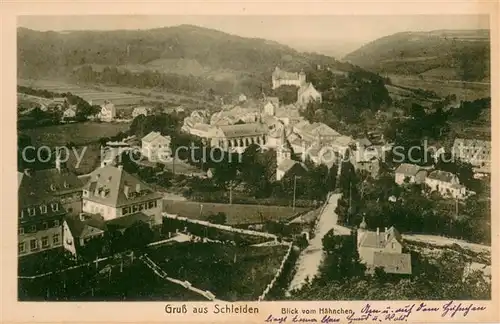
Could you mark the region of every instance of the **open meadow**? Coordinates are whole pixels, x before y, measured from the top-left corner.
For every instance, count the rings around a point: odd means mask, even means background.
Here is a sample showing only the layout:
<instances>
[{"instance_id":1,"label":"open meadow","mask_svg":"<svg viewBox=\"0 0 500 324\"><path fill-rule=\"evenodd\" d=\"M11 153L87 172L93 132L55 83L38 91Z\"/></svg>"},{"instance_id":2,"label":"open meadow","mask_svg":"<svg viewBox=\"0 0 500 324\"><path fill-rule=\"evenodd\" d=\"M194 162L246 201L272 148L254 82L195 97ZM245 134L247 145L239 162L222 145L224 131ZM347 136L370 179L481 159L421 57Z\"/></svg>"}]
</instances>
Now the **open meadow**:
<instances>
[{"instance_id":1,"label":"open meadow","mask_svg":"<svg viewBox=\"0 0 500 324\"><path fill-rule=\"evenodd\" d=\"M455 94L458 100L470 101L491 96L491 87L489 83L455 81L451 80L441 80L433 78L428 78L420 79L416 76L388 75L393 85L414 88L419 88L436 92L441 97L446 97L444 96Z\"/></svg>"},{"instance_id":2,"label":"open meadow","mask_svg":"<svg viewBox=\"0 0 500 324\"><path fill-rule=\"evenodd\" d=\"M86 122L84 123L79 123L56 125L22 130L22 133L28 135L31 139L33 144L37 146L46 145L51 147L65 145L70 142L72 142L78 146L98 142L99 138L106 137L110 137L129 129L130 123L112 123L90 122Z\"/></svg>"}]
</instances>

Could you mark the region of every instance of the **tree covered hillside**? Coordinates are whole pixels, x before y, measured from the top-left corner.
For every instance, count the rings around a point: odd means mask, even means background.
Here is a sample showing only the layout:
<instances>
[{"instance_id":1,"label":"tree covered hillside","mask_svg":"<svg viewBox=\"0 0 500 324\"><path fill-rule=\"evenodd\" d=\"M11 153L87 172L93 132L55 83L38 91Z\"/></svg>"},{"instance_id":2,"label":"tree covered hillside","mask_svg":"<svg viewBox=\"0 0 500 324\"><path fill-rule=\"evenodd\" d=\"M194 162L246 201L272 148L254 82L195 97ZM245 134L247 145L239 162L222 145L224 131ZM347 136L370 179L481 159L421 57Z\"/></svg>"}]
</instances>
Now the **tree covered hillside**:
<instances>
[{"instance_id":1,"label":"tree covered hillside","mask_svg":"<svg viewBox=\"0 0 500 324\"><path fill-rule=\"evenodd\" d=\"M18 28L18 75L22 78L46 77L50 75L65 76L70 72L83 66L90 66L97 72L106 67L114 67L131 72L157 71L161 73L172 73L182 75L194 76L217 80L228 79L232 81L240 79L242 75L258 76L266 74L268 79L275 66L291 70L298 70L302 68L309 68L318 64L331 66L346 71L352 68L349 64L341 63L330 57L317 54L300 53L287 46L268 40L235 36L218 31L189 25L182 25L173 27L144 30L90 31L52 32L40 32L22 28Z\"/></svg>"},{"instance_id":2,"label":"tree covered hillside","mask_svg":"<svg viewBox=\"0 0 500 324\"><path fill-rule=\"evenodd\" d=\"M363 46L357 50L347 55L344 59L352 63L367 69L382 73L388 73L410 75L418 75L448 79L453 79L467 81L489 81L490 41L489 30L440 30L429 32L403 32L380 38Z\"/></svg>"}]
</instances>

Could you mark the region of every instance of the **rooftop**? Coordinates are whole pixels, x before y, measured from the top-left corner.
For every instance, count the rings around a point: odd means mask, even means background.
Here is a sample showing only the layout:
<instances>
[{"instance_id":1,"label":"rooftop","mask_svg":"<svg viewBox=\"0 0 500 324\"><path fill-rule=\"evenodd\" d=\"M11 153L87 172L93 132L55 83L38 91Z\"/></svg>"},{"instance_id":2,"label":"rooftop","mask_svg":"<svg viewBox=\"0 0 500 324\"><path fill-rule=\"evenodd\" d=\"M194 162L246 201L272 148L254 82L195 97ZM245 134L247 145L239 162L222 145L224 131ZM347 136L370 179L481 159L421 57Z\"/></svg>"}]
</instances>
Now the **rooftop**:
<instances>
[{"instance_id":1,"label":"rooftop","mask_svg":"<svg viewBox=\"0 0 500 324\"><path fill-rule=\"evenodd\" d=\"M237 137L253 136L262 135L267 133L267 128L264 124L256 123L249 124L227 125L220 125L219 128L222 132L224 136L228 138Z\"/></svg>"},{"instance_id":2,"label":"rooftop","mask_svg":"<svg viewBox=\"0 0 500 324\"><path fill-rule=\"evenodd\" d=\"M84 187L89 192L87 197L84 196L84 200L91 200L103 204L107 206L118 207L124 206L130 204L159 199L163 197L160 193L154 192L149 186L125 171L120 167L116 167L109 165L96 169L91 173L88 181Z\"/></svg>"},{"instance_id":3,"label":"rooftop","mask_svg":"<svg viewBox=\"0 0 500 324\"><path fill-rule=\"evenodd\" d=\"M20 206L27 206L41 202L51 200L55 196L61 195L67 193L78 191L83 187L82 183L76 175L65 168L50 168L52 169L36 170L27 170L23 173L18 172L18 198Z\"/></svg>"},{"instance_id":4,"label":"rooftop","mask_svg":"<svg viewBox=\"0 0 500 324\"><path fill-rule=\"evenodd\" d=\"M382 267L386 273L403 274L412 274L411 258L410 254L402 253L403 254L396 253L374 252L373 267Z\"/></svg>"},{"instance_id":5,"label":"rooftop","mask_svg":"<svg viewBox=\"0 0 500 324\"><path fill-rule=\"evenodd\" d=\"M388 232L380 231L377 236L377 232L371 231L364 231L363 236L359 244L360 247L379 248L385 248L388 243L394 238L400 243L402 243L402 239L401 235L394 227L390 227L387 231Z\"/></svg>"},{"instance_id":6,"label":"rooftop","mask_svg":"<svg viewBox=\"0 0 500 324\"><path fill-rule=\"evenodd\" d=\"M436 170L432 172L427 176L430 179L436 180L444 182L453 182L451 181L457 177L453 174L449 172L440 170Z\"/></svg>"},{"instance_id":7,"label":"rooftop","mask_svg":"<svg viewBox=\"0 0 500 324\"><path fill-rule=\"evenodd\" d=\"M398 173L403 174L406 176L414 176L422 169L420 166L412 164L404 163L403 163L396 169L395 173Z\"/></svg>"}]
</instances>

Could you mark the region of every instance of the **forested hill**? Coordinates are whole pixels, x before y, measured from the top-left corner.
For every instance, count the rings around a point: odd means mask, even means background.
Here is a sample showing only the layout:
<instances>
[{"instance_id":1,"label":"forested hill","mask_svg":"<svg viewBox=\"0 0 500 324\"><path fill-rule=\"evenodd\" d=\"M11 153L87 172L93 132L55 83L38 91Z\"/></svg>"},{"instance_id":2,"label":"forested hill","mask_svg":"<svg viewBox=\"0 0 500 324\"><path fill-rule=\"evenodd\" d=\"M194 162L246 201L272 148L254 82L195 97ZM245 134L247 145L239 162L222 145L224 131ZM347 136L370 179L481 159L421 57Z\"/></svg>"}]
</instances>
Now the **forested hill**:
<instances>
[{"instance_id":1,"label":"forested hill","mask_svg":"<svg viewBox=\"0 0 500 324\"><path fill-rule=\"evenodd\" d=\"M341 63L330 57L322 55L301 53L287 46L268 40L235 36L215 30L189 25L178 26L146 30L89 31L52 32L40 32L18 27L18 75L22 78L40 77L49 74L64 74L81 66L90 65L96 70L106 67L116 67L134 72L141 72L146 70L219 79L229 79L237 77L242 73L258 74L263 73L270 74L276 65L287 69L294 70L311 68L317 64L326 65L345 71L352 68L349 64Z\"/></svg>"},{"instance_id":2,"label":"forested hill","mask_svg":"<svg viewBox=\"0 0 500 324\"><path fill-rule=\"evenodd\" d=\"M428 32L403 32L380 38L363 46L357 50L345 56L345 60L362 67L377 72L384 73L412 75L419 75L430 77L468 81L488 81L490 77L490 37L489 30L439 30Z\"/></svg>"}]
</instances>

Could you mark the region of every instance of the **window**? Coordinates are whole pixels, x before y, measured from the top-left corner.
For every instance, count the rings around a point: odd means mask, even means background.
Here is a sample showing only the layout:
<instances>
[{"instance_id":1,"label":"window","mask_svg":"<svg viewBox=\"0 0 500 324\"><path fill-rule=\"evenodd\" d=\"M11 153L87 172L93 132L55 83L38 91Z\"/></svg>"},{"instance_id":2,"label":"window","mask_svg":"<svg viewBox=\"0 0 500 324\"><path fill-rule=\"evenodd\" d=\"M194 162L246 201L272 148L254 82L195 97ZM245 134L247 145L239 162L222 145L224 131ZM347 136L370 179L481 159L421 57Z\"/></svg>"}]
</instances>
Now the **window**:
<instances>
[{"instance_id":1,"label":"window","mask_svg":"<svg viewBox=\"0 0 500 324\"><path fill-rule=\"evenodd\" d=\"M53 211L58 211L59 209L59 207L57 203L52 203L51 206Z\"/></svg>"},{"instance_id":2,"label":"window","mask_svg":"<svg viewBox=\"0 0 500 324\"><path fill-rule=\"evenodd\" d=\"M19 227L18 230L18 234L22 235L23 233L24 235L24 228L23 227Z\"/></svg>"},{"instance_id":3,"label":"window","mask_svg":"<svg viewBox=\"0 0 500 324\"><path fill-rule=\"evenodd\" d=\"M24 218L24 210L21 210L21 218Z\"/></svg>"},{"instance_id":4,"label":"window","mask_svg":"<svg viewBox=\"0 0 500 324\"><path fill-rule=\"evenodd\" d=\"M56 227L60 226L59 220L54 220L53 222L53 226Z\"/></svg>"},{"instance_id":5,"label":"window","mask_svg":"<svg viewBox=\"0 0 500 324\"><path fill-rule=\"evenodd\" d=\"M35 214L35 208L29 208L27 209L28 211L29 216L34 216Z\"/></svg>"},{"instance_id":6,"label":"window","mask_svg":"<svg viewBox=\"0 0 500 324\"><path fill-rule=\"evenodd\" d=\"M26 251L26 247L24 242L22 242L18 244L18 253L21 254L25 253Z\"/></svg>"},{"instance_id":7,"label":"window","mask_svg":"<svg viewBox=\"0 0 500 324\"><path fill-rule=\"evenodd\" d=\"M83 203L83 207L86 207L87 206L87 202L85 200Z\"/></svg>"},{"instance_id":8,"label":"window","mask_svg":"<svg viewBox=\"0 0 500 324\"><path fill-rule=\"evenodd\" d=\"M133 208L133 212L137 212L139 209L139 205L134 205Z\"/></svg>"},{"instance_id":9,"label":"window","mask_svg":"<svg viewBox=\"0 0 500 324\"><path fill-rule=\"evenodd\" d=\"M38 248L38 243L36 239L32 239L31 241L30 239L30 249L31 251L39 249Z\"/></svg>"},{"instance_id":10,"label":"window","mask_svg":"<svg viewBox=\"0 0 500 324\"><path fill-rule=\"evenodd\" d=\"M36 232L36 225L31 225L30 228L30 232Z\"/></svg>"},{"instance_id":11,"label":"window","mask_svg":"<svg viewBox=\"0 0 500 324\"><path fill-rule=\"evenodd\" d=\"M122 215L125 215L129 213L129 209L127 206L126 208L122 208Z\"/></svg>"},{"instance_id":12,"label":"window","mask_svg":"<svg viewBox=\"0 0 500 324\"><path fill-rule=\"evenodd\" d=\"M155 202L154 201L150 201L149 203L148 201L148 209L154 208L154 204Z\"/></svg>"},{"instance_id":13,"label":"window","mask_svg":"<svg viewBox=\"0 0 500 324\"><path fill-rule=\"evenodd\" d=\"M46 248L49 247L48 238L48 236L44 236L46 237L42 237L42 248Z\"/></svg>"},{"instance_id":14,"label":"window","mask_svg":"<svg viewBox=\"0 0 500 324\"><path fill-rule=\"evenodd\" d=\"M43 229L46 230L49 228L48 224L49 223L45 222L43 224Z\"/></svg>"},{"instance_id":15,"label":"window","mask_svg":"<svg viewBox=\"0 0 500 324\"><path fill-rule=\"evenodd\" d=\"M141 211L145 208L145 204L140 204L139 207L139 211Z\"/></svg>"},{"instance_id":16,"label":"window","mask_svg":"<svg viewBox=\"0 0 500 324\"><path fill-rule=\"evenodd\" d=\"M53 237L53 244L55 245L59 245L60 243L60 235L58 234L54 234Z\"/></svg>"},{"instance_id":17,"label":"window","mask_svg":"<svg viewBox=\"0 0 500 324\"><path fill-rule=\"evenodd\" d=\"M395 249L395 244L393 241L391 244L391 248L394 249Z\"/></svg>"},{"instance_id":18,"label":"window","mask_svg":"<svg viewBox=\"0 0 500 324\"><path fill-rule=\"evenodd\" d=\"M47 213L47 207L46 205L42 205L41 207L40 205L40 212L43 214Z\"/></svg>"}]
</instances>

